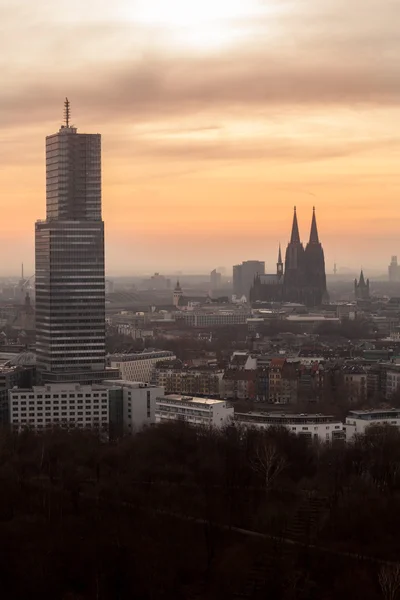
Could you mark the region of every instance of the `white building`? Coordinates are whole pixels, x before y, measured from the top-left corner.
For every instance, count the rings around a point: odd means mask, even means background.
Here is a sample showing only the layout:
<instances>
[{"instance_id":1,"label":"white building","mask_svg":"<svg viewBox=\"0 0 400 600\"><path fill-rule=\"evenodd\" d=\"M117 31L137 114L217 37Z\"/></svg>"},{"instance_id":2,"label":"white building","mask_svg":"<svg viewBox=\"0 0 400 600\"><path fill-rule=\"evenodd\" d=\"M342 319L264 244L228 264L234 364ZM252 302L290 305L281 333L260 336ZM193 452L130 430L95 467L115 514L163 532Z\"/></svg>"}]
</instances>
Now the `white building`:
<instances>
[{"instance_id":1,"label":"white building","mask_svg":"<svg viewBox=\"0 0 400 600\"><path fill-rule=\"evenodd\" d=\"M148 383L152 381L155 367L158 362L163 361L175 361L176 357L173 352L158 350L143 350L145 351L128 354L115 354L108 357L109 366L119 369L121 379L125 381L142 382Z\"/></svg>"},{"instance_id":2,"label":"white building","mask_svg":"<svg viewBox=\"0 0 400 600\"><path fill-rule=\"evenodd\" d=\"M325 442L331 442L337 439L344 439L343 428L343 423L333 416L318 414L292 414L278 413L256 412L250 412L248 413L235 413L235 422L246 427L253 427L259 429L266 429L270 427L284 427L295 434L304 436L311 440Z\"/></svg>"},{"instance_id":3,"label":"white building","mask_svg":"<svg viewBox=\"0 0 400 600\"><path fill-rule=\"evenodd\" d=\"M196 311L183 313L179 318L184 320L187 325L194 327L205 327L222 326L246 324L247 320L251 315L251 311L239 310L220 310L222 311L210 312L206 312Z\"/></svg>"},{"instance_id":4,"label":"white building","mask_svg":"<svg viewBox=\"0 0 400 600\"><path fill-rule=\"evenodd\" d=\"M108 428L109 420L109 402L108 389L100 385L82 385L71 383L58 383L34 387L30 389L12 388L8 394L10 424L14 429L19 430L28 427L39 431L52 426L74 426L82 428Z\"/></svg>"},{"instance_id":5,"label":"white building","mask_svg":"<svg viewBox=\"0 0 400 600\"><path fill-rule=\"evenodd\" d=\"M124 433L133 433L145 426L155 424L156 420L156 398L162 398L164 394L164 388L146 383L126 381L122 380L108 380L103 382L105 386L113 390L120 389L122 393L122 411L123 429Z\"/></svg>"},{"instance_id":6,"label":"white building","mask_svg":"<svg viewBox=\"0 0 400 600\"><path fill-rule=\"evenodd\" d=\"M198 425L219 427L223 427L228 424L233 419L234 413L233 407L227 402L223 400L217 400L205 398L201 398L173 394L156 398L156 423L162 423L172 421L184 421L193 425Z\"/></svg>"},{"instance_id":7,"label":"white building","mask_svg":"<svg viewBox=\"0 0 400 600\"><path fill-rule=\"evenodd\" d=\"M356 435L360 435L364 434L369 426L374 425L378 425L382 426L387 425L391 425L396 427L400 427L400 409L391 408L389 409L354 410L349 412L348 416L346 418L345 428L346 434L346 441L352 441Z\"/></svg>"}]
</instances>

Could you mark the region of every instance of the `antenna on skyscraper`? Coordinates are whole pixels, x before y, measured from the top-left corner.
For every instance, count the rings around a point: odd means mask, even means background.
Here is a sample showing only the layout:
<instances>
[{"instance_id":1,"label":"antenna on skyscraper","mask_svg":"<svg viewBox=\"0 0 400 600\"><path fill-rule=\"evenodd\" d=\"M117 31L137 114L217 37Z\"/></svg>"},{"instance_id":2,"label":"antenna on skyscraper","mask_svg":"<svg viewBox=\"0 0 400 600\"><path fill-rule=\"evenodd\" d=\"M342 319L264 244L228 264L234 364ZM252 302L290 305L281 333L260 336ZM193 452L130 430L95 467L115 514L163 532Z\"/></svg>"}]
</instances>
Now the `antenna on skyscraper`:
<instances>
[{"instance_id":1,"label":"antenna on skyscraper","mask_svg":"<svg viewBox=\"0 0 400 600\"><path fill-rule=\"evenodd\" d=\"M64 107L64 113L65 125L68 129L69 128L70 118L70 103L68 99L69 98L65 98Z\"/></svg>"}]
</instances>

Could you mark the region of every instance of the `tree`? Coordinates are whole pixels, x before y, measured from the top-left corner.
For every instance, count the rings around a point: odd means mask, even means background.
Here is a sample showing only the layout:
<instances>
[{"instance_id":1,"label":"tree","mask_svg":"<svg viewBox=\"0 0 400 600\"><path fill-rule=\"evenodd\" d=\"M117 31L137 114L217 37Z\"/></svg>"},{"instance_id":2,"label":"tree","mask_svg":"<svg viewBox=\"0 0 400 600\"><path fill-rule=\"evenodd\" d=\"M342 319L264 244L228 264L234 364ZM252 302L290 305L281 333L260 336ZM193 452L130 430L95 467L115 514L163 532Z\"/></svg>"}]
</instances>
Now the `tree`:
<instances>
[{"instance_id":1,"label":"tree","mask_svg":"<svg viewBox=\"0 0 400 600\"><path fill-rule=\"evenodd\" d=\"M379 577L379 582L382 592L382 594L385 600L395 600L399 596L400 586L400 565L398 564L393 566L382 566L379 572L378 579Z\"/></svg>"},{"instance_id":2,"label":"tree","mask_svg":"<svg viewBox=\"0 0 400 600\"><path fill-rule=\"evenodd\" d=\"M253 469L260 474L263 480L267 495L277 479L287 465L286 458L278 449L274 441L267 436L263 436L256 442L255 453L252 462Z\"/></svg>"}]
</instances>

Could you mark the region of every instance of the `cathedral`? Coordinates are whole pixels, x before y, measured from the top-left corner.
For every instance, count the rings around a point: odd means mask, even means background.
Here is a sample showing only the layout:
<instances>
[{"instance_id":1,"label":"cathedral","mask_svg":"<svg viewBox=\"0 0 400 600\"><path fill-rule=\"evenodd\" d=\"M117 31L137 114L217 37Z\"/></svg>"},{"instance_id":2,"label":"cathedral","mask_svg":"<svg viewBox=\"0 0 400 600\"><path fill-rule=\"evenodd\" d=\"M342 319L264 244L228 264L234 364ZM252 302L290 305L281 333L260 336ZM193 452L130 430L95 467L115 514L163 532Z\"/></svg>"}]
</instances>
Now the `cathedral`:
<instances>
[{"instance_id":1,"label":"cathedral","mask_svg":"<svg viewBox=\"0 0 400 600\"><path fill-rule=\"evenodd\" d=\"M309 241L305 248L300 240L296 209L295 207L290 241L287 246L284 266L282 260L281 247L279 249L276 273L256 276L250 292L250 302L262 301L267 302L290 302L304 304L309 307L318 306L329 301L327 293L324 252L319 239L314 207L312 217Z\"/></svg>"}]
</instances>

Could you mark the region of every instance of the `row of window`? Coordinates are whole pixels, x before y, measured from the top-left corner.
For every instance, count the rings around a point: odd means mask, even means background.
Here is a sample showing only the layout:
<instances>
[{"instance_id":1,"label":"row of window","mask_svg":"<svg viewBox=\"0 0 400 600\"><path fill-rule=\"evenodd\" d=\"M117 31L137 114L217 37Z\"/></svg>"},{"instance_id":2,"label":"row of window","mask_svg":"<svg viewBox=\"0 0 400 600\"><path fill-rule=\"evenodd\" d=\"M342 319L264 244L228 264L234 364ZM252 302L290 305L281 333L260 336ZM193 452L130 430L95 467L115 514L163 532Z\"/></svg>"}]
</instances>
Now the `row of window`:
<instances>
[{"instance_id":1,"label":"row of window","mask_svg":"<svg viewBox=\"0 0 400 600\"><path fill-rule=\"evenodd\" d=\"M48 399L53 398L51 399L66 398L99 398L99 397L103 398L107 398L107 391L102 393L84 394L80 393L76 394L72 393L68 394L53 394L55 395L45 394L44 398ZM43 399L43 394L38 394L36 395L30 394L28 395L13 395L12 398L14 400L24 400L28 398L31 399Z\"/></svg>"}]
</instances>

